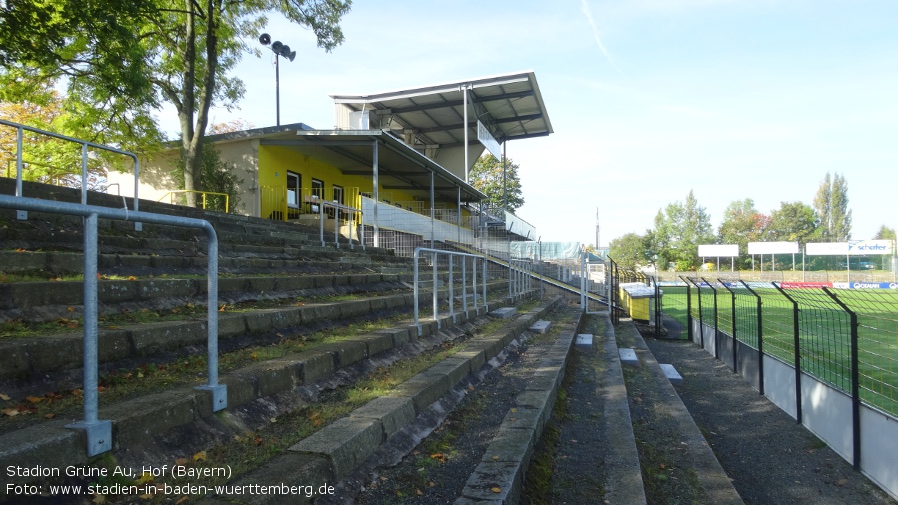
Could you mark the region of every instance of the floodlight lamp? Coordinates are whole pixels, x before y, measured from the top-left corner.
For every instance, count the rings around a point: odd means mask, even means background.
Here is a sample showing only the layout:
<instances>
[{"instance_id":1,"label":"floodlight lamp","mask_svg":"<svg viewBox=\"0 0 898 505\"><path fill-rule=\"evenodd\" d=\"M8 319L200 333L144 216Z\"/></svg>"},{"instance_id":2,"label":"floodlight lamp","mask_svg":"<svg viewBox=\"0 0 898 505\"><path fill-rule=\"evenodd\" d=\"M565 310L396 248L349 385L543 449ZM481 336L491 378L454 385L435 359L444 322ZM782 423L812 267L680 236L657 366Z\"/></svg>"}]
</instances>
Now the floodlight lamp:
<instances>
[{"instance_id":1,"label":"floodlight lamp","mask_svg":"<svg viewBox=\"0 0 898 505\"><path fill-rule=\"evenodd\" d=\"M283 44L279 41L274 41L271 46L272 51L276 53L277 54L281 54L281 51L283 47Z\"/></svg>"},{"instance_id":2,"label":"floodlight lamp","mask_svg":"<svg viewBox=\"0 0 898 505\"><path fill-rule=\"evenodd\" d=\"M263 45L268 46L271 42L271 36L266 33L262 33L259 38L259 42Z\"/></svg>"}]
</instances>

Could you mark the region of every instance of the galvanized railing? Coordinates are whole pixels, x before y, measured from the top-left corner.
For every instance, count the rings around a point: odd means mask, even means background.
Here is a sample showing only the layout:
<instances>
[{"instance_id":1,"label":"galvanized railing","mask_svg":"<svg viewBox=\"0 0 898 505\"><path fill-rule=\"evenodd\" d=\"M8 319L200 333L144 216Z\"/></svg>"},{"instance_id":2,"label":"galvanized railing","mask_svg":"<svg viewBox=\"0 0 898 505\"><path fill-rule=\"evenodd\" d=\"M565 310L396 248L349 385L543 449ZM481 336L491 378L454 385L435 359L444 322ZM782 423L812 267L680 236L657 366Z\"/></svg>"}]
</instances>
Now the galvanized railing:
<instances>
[{"instance_id":1,"label":"galvanized railing","mask_svg":"<svg viewBox=\"0 0 898 505\"><path fill-rule=\"evenodd\" d=\"M59 134L0 119L0 125L10 126L17 129L16 180L16 197L23 197L22 185L24 168L23 151L24 130L31 132L79 144L82 148L82 174L81 201L82 205L87 205L88 177L88 156L90 148L112 152L130 157L134 164L134 189L133 212L138 212L139 162L136 154L100 144L90 142ZM21 208L17 210L17 220L27 220L27 209ZM141 222L135 222L135 231L141 231Z\"/></svg>"},{"instance_id":2,"label":"galvanized railing","mask_svg":"<svg viewBox=\"0 0 898 505\"><path fill-rule=\"evenodd\" d=\"M523 259L511 259L508 261L509 265L509 296L515 298L524 295L532 289L533 267L533 260L528 258Z\"/></svg>"},{"instance_id":3,"label":"galvanized railing","mask_svg":"<svg viewBox=\"0 0 898 505\"><path fill-rule=\"evenodd\" d=\"M420 296L419 277L419 266L421 253L430 253L432 262L432 291L433 316L439 326L439 305L437 260L440 255L447 257L449 270L448 298L449 308L449 316L455 320L454 299L454 257L462 258L461 266L462 290L461 296L464 315L468 316L468 299L467 286L468 279L466 267L468 258L472 259L472 279L471 283L474 309L476 310L478 305L477 283L477 261L480 260L482 265L482 304L486 309L487 301L487 262L485 256L479 255L419 247L414 250L414 323L418 329L418 334L422 335L422 327L419 321L419 300Z\"/></svg>"},{"instance_id":4,"label":"galvanized railing","mask_svg":"<svg viewBox=\"0 0 898 505\"><path fill-rule=\"evenodd\" d=\"M359 240L364 251L366 248L364 237L363 213L360 209L338 203L322 200L315 203L321 206L319 213L319 219L320 239L322 247L325 246L324 231L325 209L330 208L334 209L334 241L335 247L339 248L339 215L341 211L349 214L348 224L349 232L348 236L350 249L354 248L352 240L356 212L359 216Z\"/></svg>"},{"instance_id":5,"label":"galvanized railing","mask_svg":"<svg viewBox=\"0 0 898 505\"><path fill-rule=\"evenodd\" d=\"M208 301L207 320L208 336L207 348L208 360L208 384L196 388L211 392L213 412L227 408L227 396L226 385L218 384L218 243L216 232L210 223L204 220L111 208L6 195L0 195L0 208L82 216L85 224L84 237L84 358L83 381L84 419L66 427L85 431L88 457L108 451L112 448L112 421L98 419L98 279L97 275L98 257L98 218L149 223L203 229L207 234Z\"/></svg>"},{"instance_id":6,"label":"galvanized railing","mask_svg":"<svg viewBox=\"0 0 898 505\"><path fill-rule=\"evenodd\" d=\"M174 190L167 193L156 201L162 202L164 199L168 198L170 204L174 204L174 199L176 195L182 195L186 197L187 194L198 194L202 196L202 209L207 209L207 195L224 196L224 212L229 213L229 196L227 193L213 192L194 190Z\"/></svg>"}]
</instances>

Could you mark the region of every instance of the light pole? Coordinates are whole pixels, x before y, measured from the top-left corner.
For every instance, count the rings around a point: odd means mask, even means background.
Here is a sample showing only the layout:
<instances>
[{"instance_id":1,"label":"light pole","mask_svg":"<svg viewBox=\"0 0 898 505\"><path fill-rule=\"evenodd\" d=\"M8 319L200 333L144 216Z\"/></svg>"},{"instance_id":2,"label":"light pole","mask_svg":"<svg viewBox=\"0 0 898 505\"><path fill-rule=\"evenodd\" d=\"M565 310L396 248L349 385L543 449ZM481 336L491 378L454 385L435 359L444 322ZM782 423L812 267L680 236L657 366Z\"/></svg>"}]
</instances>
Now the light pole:
<instances>
[{"instance_id":1,"label":"light pole","mask_svg":"<svg viewBox=\"0 0 898 505\"><path fill-rule=\"evenodd\" d=\"M259 38L259 42L265 46L271 46L270 48L275 55L276 79L276 125L280 127L279 100L279 57L285 57L291 62L295 59L296 51L291 51L289 46L281 43L280 41L275 41L272 43L270 34L264 33Z\"/></svg>"}]
</instances>

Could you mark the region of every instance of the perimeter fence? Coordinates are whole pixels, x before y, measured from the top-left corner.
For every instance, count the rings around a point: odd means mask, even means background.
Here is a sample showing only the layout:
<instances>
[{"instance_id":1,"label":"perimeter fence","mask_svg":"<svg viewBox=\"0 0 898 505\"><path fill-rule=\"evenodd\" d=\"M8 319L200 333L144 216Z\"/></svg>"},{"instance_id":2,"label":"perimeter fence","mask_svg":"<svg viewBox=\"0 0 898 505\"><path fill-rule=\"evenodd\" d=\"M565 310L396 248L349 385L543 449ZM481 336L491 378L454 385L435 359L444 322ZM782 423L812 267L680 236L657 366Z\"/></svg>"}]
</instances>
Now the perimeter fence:
<instances>
[{"instance_id":1,"label":"perimeter fence","mask_svg":"<svg viewBox=\"0 0 898 505\"><path fill-rule=\"evenodd\" d=\"M879 453L888 450L893 455L898 444L894 441L898 424L898 289L836 289L826 283L790 283L752 282L736 279L700 277L682 277L679 283L664 283L664 315L686 326L689 338L742 375L772 401L811 429L861 470L861 448L865 451L863 471L876 474L877 469L871 469ZM892 492L898 491L898 482L877 481Z\"/></svg>"}]
</instances>

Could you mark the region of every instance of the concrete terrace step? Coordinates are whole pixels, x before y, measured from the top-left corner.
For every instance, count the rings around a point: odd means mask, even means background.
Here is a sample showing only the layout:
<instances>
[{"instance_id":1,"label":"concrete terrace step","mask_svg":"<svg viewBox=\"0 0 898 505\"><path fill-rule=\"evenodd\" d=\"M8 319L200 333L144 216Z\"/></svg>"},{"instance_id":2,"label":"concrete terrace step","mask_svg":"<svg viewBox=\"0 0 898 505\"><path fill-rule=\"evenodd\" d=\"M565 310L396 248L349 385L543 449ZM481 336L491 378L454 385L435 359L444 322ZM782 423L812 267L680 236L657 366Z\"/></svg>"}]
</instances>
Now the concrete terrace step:
<instances>
[{"instance_id":1,"label":"concrete terrace step","mask_svg":"<svg viewBox=\"0 0 898 505\"><path fill-rule=\"evenodd\" d=\"M341 319L372 315L391 310L408 311L414 304L413 292L329 303L310 303L305 305L219 314L219 339L224 340L248 334L259 334ZM98 333L98 363L112 363L134 357L144 357L189 346L204 345L207 339L207 321L203 318L153 323L146 323L101 329ZM83 333L71 333L55 336L0 339L0 379L32 377L45 373L82 367L83 357ZM421 292L421 301L426 304L431 296L430 292Z\"/></svg>"},{"instance_id":2,"label":"concrete terrace step","mask_svg":"<svg viewBox=\"0 0 898 505\"><path fill-rule=\"evenodd\" d=\"M308 259L291 255L278 254L274 257L249 257L237 255L219 255L219 272L239 274L260 273L307 272L315 273L373 271L386 274L400 274L409 273L411 269L402 261L376 262L372 258L363 256L342 256L335 252L331 258ZM135 252L128 254L98 254L98 270L105 275L189 274L206 274L207 260L204 255L172 255L144 254ZM0 251L0 271L7 274L43 272L52 275L80 274L83 270L83 254L79 252L64 252Z\"/></svg>"},{"instance_id":3,"label":"concrete terrace step","mask_svg":"<svg viewBox=\"0 0 898 505\"><path fill-rule=\"evenodd\" d=\"M219 302L231 303L316 295L341 294L398 289L406 289L402 283L412 280L411 275L366 273L348 274L257 276L218 277ZM162 278L123 280L98 280L97 294L102 313L117 313L123 308L168 308L193 303L205 303L208 285L206 277L192 279ZM47 281L0 284L0 319L44 320L81 314L83 300L83 281Z\"/></svg>"},{"instance_id":4,"label":"concrete terrace step","mask_svg":"<svg viewBox=\"0 0 898 505\"><path fill-rule=\"evenodd\" d=\"M398 385L390 395L376 399L350 413L289 448L287 452L254 471L234 479L233 485L238 487L246 485L301 485L310 483L333 482L346 476L362 463L393 436L417 417L422 415L468 376L496 356L531 324L559 302L559 297L519 317L493 337L472 339L461 351ZM540 404L551 409L551 403L547 401L557 387L558 371L554 375L549 370L543 371L548 379L521 402L524 409ZM259 496L248 499L250 504L279 503L282 497L272 496ZM202 503L227 503L231 499L248 498L235 496L218 496L209 498ZM295 503L312 503L310 497L295 497ZM566 353L559 349L559 355Z\"/></svg>"},{"instance_id":5,"label":"concrete terrace step","mask_svg":"<svg viewBox=\"0 0 898 505\"><path fill-rule=\"evenodd\" d=\"M310 386L342 369L385 352L437 334L437 321L425 325L421 338L413 325L353 337L292 356L255 364L227 374L221 380L228 385L228 413L268 396L291 392L294 388ZM161 458L152 452L153 440L178 427L197 424L203 426L221 415L213 416L207 393L185 386L101 408L99 418L112 420L115 437L113 456L123 465L139 466L147 458ZM363 439L382 438L385 431L395 430L407 416L410 401L416 411L441 394L474 366L478 366L496 355L505 344L529 325L527 318L522 317L491 337L473 339L466 347L467 353L458 355L411 379L391 397L399 400L380 400L357 411L354 418L377 424L377 436L363 435ZM65 429L65 421L54 420L0 436L0 466L33 466L36 461L43 466L60 468L87 463L82 435L77 431ZM344 471L370 451L369 445L328 451L327 464L319 467L324 472ZM444 318L438 323L447 329L454 327L451 318ZM214 440L196 433L193 439ZM20 477L11 481L22 482L32 479ZM307 450L318 460L323 455ZM295 478L301 473L291 472ZM290 452L304 454L301 450Z\"/></svg>"}]
</instances>

